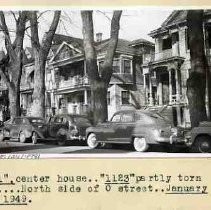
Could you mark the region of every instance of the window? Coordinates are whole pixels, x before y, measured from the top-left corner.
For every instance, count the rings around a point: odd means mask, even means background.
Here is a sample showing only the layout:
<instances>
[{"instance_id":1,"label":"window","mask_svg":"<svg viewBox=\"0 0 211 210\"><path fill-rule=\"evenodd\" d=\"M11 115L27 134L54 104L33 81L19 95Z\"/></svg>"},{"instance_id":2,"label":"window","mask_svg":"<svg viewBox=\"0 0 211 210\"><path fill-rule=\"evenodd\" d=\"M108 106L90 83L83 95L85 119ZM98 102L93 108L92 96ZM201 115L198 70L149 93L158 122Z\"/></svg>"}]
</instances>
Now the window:
<instances>
[{"instance_id":1,"label":"window","mask_svg":"<svg viewBox=\"0 0 211 210\"><path fill-rule=\"evenodd\" d=\"M124 113L122 116L122 122L133 122L134 120L134 114L132 113Z\"/></svg>"},{"instance_id":2,"label":"window","mask_svg":"<svg viewBox=\"0 0 211 210\"><path fill-rule=\"evenodd\" d=\"M110 97L110 91L108 91L107 94L107 105L110 105L111 100Z\"/></svg>"},{"instance_id":3,"label":"window","mask_svg":"<svg viewBox=\"0 0 211 210\"><path fill-rule=\"evenodd\" d=\"M102 67L104 63L104 61L99 61L98 66L100 76L102 72Z\"/></svg>"},{"instance_id":4,"label":"window","mask_svg":"<svg viewBox=\"0 0 211 210\"><path fill-rule=\"evenodd\" d=\"M171 37L167 37L169 38L163 39L162 50L165 50L173 48L172 47L172 41Z\"/></svg>"},{"instance_id":5,"label":"window","mask_svg":"<svg viewBox=\"0 0 211 210\"><path fill-rule=\"evenodd\" d=\"M126 74L131 74L131 61L129 60L123 60L123 73Z\"/></svg>"},{"instance_id":6,"label":"window","mask_svg":"<svg viewBox=\"0 0 211 210\"><path fill-rule=\"evenodd\" d=\"M65 107L65 103L64 98L59 98L59 109L64 108Z\"/></svg>"},{"instance_id":7,"label":"window","mask_svg":"<svg viewBox=\"0 0 211 210\"><path fill-rule=\"evenodd\" d=\"M118 59L114 60L113 61L113 73L118 74L120 73L120 60Z\"/></svg>"},{"instance_id":8,"label":"window","mask_svg":"<svg viewBox=\"0 0 211 210\"><path fill-rule=\"evenodd\" d=\"M120 122L121 118L121 114L116 114L112 117L111 121L114 122Z\"/></svg>"},{"instance_id":9,"label":"window","mask_svg":"<svg viewBox=\"0 0 211 210\"><path fill-rule=\"evenodd\" d=\"M125 104L130 104L130 96L129 91L122 91L121 97L122 101L123 106Z\"/></svg>"}]
</instances>

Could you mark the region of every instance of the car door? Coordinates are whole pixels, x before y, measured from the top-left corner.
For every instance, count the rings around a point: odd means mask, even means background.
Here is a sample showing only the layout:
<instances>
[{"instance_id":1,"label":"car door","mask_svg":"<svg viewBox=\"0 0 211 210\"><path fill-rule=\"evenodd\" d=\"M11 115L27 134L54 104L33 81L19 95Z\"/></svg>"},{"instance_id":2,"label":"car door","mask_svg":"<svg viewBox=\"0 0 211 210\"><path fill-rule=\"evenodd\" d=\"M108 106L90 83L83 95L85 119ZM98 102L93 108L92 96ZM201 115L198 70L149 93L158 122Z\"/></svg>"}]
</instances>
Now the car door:
<instances>
[{"instance_id":1,"label":"car door","mask_svg":"<svg viewBox=\"0 0 211 210\"><path fill-rule=\"evenodd\" d=\"M116 134L116 130L117 132L120 122L121 124L121 118L122 114L123 113L119 112L115 114L114 114L112 118L111 119L110 124L106 124L107 127L105 129L106 133L104 133L104 136L105 140L109 141L110 142L114 142L116 139L117 135Z\"/></svg>"},{"instance_id":2,"label":"car door","mask_svg":"<svg viewBox=\"0 0 211 210\"><path fill-rule=\"evenodd\" d=\"M121 119L120 121L115 124L114 128L115 134L114 132L114 137L113 141L115 141L119 143L127 143L131 141L131 137L133 130L135 126L134 112L122 112Z\"/></svg>"},{"instance_id":3,"label":"car door","mask_svg":"<svg viewBox=\"0 0 211 210\"><path fill-rule=\"evenodd\" d=\"M22 123L22 118L14 118L10 126L10 137L13 138L19 138L19 134L21 129Z\"/></svg>"},{"instance_id":4,"label":"car door","mask_svg":"<svg viewBox=\"0 0 211 210\"><path fill-rule=\"evenodd\" d=\"M64 128L67 123L63 123L65 122L64 118L67 119L64 117L60 116L57 116L50 118L49 123L49 133L50 137L56 137L57 133L59 129Z\"/></svg>"}]
</instances>

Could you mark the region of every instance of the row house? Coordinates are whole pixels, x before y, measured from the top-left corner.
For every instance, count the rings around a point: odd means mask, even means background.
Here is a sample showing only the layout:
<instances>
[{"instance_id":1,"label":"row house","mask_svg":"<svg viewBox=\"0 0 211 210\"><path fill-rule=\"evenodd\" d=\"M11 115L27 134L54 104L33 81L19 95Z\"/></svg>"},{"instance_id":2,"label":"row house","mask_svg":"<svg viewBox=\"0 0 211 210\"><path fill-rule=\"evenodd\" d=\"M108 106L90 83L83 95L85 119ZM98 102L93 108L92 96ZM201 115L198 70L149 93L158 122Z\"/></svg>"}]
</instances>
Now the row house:
<instances>
[{"instance_id":1,"label":"row house","mask_svg":"<svg viewBox=\"0 0 211 210\"><path fill-rule=\"evenodd\" d=\"M163 23L160 27L149 34L155 41L155 54L149 58L152 60L145 60L143 66L144 84L147 106L151 109L159 109L166 113L173 121L175 125L184 126L190 126L190 118L188 106L188 101L186 92L187 88L186 82L189 76L189 69L191 68L190 61L190 54L188 42L187 25L187 10L178 10L173 12ZM210 11L205 11L204 28L206 40L206 52L209 59L211 37L211 32L209 24L210 20Z\"/></svg>"},{"instance_id":2,"label":"row house","mask_svg":"<svg viewBox=\"0 0 211 210\"><path fill-rule=\"evenodd\" d=\"M63 35L59 34L55 34L51 50L48 57L46 68L46 76L45 80L46 84L46 111L47 115L52 115L58 113L85 114L89 111L91 102L90 99L90 82L86 70L83 46L83 40L78 38ZM119 39L113 62L113 73L108 90L107 96L109 119L114 112L123 108L139 108L145 105L144 83L142 67L143 61L147 59L149 60L154 50L154 44L146 40L141 39L130 41ZM32 101L32 97L34 74L33 62L29 62L25 64L24 75L22 78L21 99L22 107L29 115ZM109 40L102 40L102 34L98 32L95 44L97 55L97 61L99 70L104 61L105 55ZM34 56L30 48L27 48L25 53L27 58L30 60Z\"/></svg>"}]
</instances>

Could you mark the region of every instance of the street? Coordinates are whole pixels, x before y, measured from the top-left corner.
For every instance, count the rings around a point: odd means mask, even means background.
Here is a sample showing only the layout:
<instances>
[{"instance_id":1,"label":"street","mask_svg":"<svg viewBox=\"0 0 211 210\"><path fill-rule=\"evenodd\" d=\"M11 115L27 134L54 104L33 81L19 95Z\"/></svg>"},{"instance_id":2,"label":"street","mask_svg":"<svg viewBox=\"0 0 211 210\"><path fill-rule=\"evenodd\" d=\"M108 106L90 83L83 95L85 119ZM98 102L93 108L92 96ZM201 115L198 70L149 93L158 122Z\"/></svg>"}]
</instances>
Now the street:
<instances>
[{"instance_id":1,"label":"street","mask_svg":"<svg viewBox=\"0 0 211 210\"><path fill-rule=\"evenodd\" d=\"M144 156L148 156L152 157L159 156L177 156L179 153L186 157L193 156L198 156L203 155L201 154L195 154L188 152L188 149L182 148L177 148L173 147L170 149L163 146L157 145L150 147L149 151L142 153L134 151L132 146L128 145L106 145L105 147L96 149L91 149L87 146L85 142L72 142L65 146L59 146L53 141L40 141L35 145L31 143L23 143L12 141L4 141L0 143L0 154L4 153L27 154L37 153L40 154L70 154L74 155L81 154L99 155L108 155L106 156L117 154L124 157L131 156L129 157Z\"/></svg>"}]
</instances>

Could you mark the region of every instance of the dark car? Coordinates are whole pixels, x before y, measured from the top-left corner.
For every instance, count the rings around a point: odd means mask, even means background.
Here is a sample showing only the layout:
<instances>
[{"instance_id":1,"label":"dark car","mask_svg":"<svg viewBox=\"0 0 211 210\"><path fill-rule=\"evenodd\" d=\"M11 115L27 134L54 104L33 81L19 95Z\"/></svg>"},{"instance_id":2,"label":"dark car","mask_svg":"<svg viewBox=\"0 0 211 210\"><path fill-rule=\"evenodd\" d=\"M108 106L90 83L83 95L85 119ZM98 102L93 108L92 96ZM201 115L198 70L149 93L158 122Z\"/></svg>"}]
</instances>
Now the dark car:
<instances>
[{"instance_id":1,"label":"dark car","mask_svg":"<svg viewBox=\"0 0 211 210\"><path fill-rule=\"evenodd\" d=\"M72 140L85 140L86 134L86 129L91 126L91 124L89 120L88 120L86 116L80 115L63 114L61 115L57 115L49 118L48 123L48 136L51 138L56 138L59 145L65 145L67 141Z\"/></svg>"},{"instance_id":2,"label":"dark car","mask_svg":"<svg viewBox=\"0 0 211 210\"><path fill-rule=\"evenodd\" d=\"M109 122L98 124L97 126L88 128L86 131L87 139L87 143L90 148L95 148L102 143L129 144L133 144L135 150L142 152L146 151L151 144L162 144L160 143L169 144L175 142L179 142L180 140L177 129L172 126L170 121L161 116L160 114L147 111L135 110L123 110L115 113Z\"/></svg>"},{"instance_id":3,"label":"dark car","mask_svg":"<svg viewBox=\"0 0 211 210\"><path fill-rule=\"evenodd\" d=\"M23 143L24 143L29 139L31 140L33 144L36 144L38 139L41 138L45 138L47 134L47 126L44 119L43 118L33 117L16 117L13 119L11 119L5 122L4 123L1 132L0 140L9 139L16 139Z\"/></svg>"},{"instance_id":4,"label":"dark car","mask_svg":"<svg viewBox=\"0 0 211 210\"><path fill-rule=\"evenodd\" d=\"M194 152L209 153L211 152L211 121L204 121L199 123L199 126L193 128L185 135L186 137L186 144L192 148L190 149Z\"/></svg>"}]
</instances>

